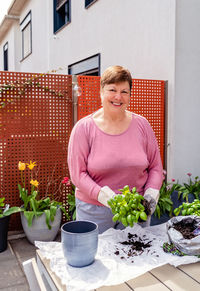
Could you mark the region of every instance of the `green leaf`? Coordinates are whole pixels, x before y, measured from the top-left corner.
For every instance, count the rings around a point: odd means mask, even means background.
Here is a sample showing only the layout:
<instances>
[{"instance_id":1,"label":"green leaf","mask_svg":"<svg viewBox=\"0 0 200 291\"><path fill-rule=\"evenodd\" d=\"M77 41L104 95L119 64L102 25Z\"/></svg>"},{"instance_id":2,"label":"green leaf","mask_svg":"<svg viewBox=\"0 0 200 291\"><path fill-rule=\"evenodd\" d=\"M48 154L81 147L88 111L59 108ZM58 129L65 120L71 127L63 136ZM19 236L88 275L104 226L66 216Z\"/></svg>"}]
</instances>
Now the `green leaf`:
<instances>
[{"instance_id":1,"label":"green leaf","mask_svg":"<svg viewBox=\"0 0 200 291\"><path fill-rule=\"evenodd\" d=\"M22 212L23 212L23 209L20 207L12 207L10 208L2 214L4 215L2 216L8 216L15 213Z\"/></svg>"},{"instance_id":2,"label":"green leaf","mask_svg":"<svg viewBox=\"0 0 200 291\"><path fill-rule=\"evenodd\" d=\"M33 210L35 217L37 214L36 202L34 198L31 198L30 201L31 209Z\"/></svg>"},{"instance_id":3,"label":"green leaf","mask_svg":"<svg viewBox=\"0 0 200 291\"><path fill-rule=\"evenodd\" d=\"M44 210L46 217L46 223L49 229L51 229L50 220L50 210L48 209L46 210Z\"/></svg>"},{"instance_id":4,"label":"green leaf","mask_svg":"<svg viewBox=\"0 0 200 291\"><path fill-rule=\"evenodd\" d=\"M29 228L30 227L32 226L32 222L34 215L35 214L31 211L24 211L24 216L26 217L28 224Z\"/></svg>"},{"instance_id":5,"label":"green leaf","mask_svg":"<svg viewBox=\"0 0 200 291\"><path fill-rule=\"evenodd\" d=\"M72 217L73 220L76 220L76 211L74 211Z\"/></svg>"},{"instance_id":6,"label":"green leaf","mask_svg":"<svg viewBox=\"0 0 200 291\"><path fill-rule=\"evenodd\" d=\"M57 206L52 206L54 205L50 206L50 219L53 223L57 210Z\"/></svg>"}]
</instances>

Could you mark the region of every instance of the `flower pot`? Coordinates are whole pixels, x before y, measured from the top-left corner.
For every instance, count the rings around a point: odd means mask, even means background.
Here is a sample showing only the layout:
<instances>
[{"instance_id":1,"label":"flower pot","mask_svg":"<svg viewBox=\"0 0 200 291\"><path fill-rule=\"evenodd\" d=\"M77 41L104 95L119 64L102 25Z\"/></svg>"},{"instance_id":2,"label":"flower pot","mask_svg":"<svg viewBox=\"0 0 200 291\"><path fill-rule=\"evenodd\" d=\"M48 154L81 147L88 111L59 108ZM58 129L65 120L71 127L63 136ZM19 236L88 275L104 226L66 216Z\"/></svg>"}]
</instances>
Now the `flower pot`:
<instances>
[{"instance_id":1,"label":"flower pot","mask_svg":"<svg viewBox=\"0 0 200 291\"><path fill-rule=\"evenodd\" d=\"M92 264L94 261L97 250L98 244L98 224L88 221L71 221L73 222L68 222L64 224L61 228L61 239L64 255L68 264L74 267L83 267Z\"/></svg>"},{"instance_id":2,"label":"flower pot","mask_svg":"<svg viewBox=\"0 0 200 291\"><path fill-rule=\"evenodd\" d=\"M183 202L187 202L182 198L182 195L179 200L178 198L178 191L173 191L172 196L171 194L171 198L173 203L173 209L178 208ZM195 197L192 193L189 193L188 196L188 202L190 203L194 201Z\"/></svg>"},{"instance_id":3,"label":"flower pot","mask_svg":"<svg viewBox=\"0 0 200 291\"><path fill-rule=\"evenodd\" d=\"M157 225L167 222L170 218L169 214L165 213L163 215L162 214L160 218L159 218L153 215L151 216L151 220L150 224L151 226L156 225Z\"/></svg>"},{"instance_id":4,"label":"flower pot","mask_svg":"<svg viewBox=\"0 0 200 291\"><path fill-rule=\"evenodd\" d=\"M48 227L46 223L46 216L44 212L40 217L34 217L33 220L31 228L30 226L29 228L28 223L26 217L25 217L23 212L20 212L22 226L26 236L30 243L34 244L34 241L52 241L55 239L60 228L61 220L61 210L58 208L53 222L50 223L52 229L48 229Z\"/></svg>"},{"instance_id":5,"label":"flower pot","mask_svg":"<svg viewBox=\"0 0 200 291\"><path fill-rule=\"evenodd\" d=\"M171 218L168 213L164 213L160 218L156 217L153 214L151 217L151 222L150 224L151 226L161 224L166 222ZM186 200L183 200L182 195L179 200L178 197L178 191L173 191L171 195L171 199L173 203L173 210L179 207ZM192 194L190 194L189 193L188 198L189 203L193 202L195 198L196 197Z\"/></svg>"},{"instance_id":6,"label":"flower pot","mask_svg":"<svg viewBox=\"0 0 200 291\"><path fill-rule=\"evenodd\" d=\"M7 239L9 223L10 216L6 216L1 218L0 219L0 252L2 252L6 250L7 248Z\"/></svg>"}]
</instances>

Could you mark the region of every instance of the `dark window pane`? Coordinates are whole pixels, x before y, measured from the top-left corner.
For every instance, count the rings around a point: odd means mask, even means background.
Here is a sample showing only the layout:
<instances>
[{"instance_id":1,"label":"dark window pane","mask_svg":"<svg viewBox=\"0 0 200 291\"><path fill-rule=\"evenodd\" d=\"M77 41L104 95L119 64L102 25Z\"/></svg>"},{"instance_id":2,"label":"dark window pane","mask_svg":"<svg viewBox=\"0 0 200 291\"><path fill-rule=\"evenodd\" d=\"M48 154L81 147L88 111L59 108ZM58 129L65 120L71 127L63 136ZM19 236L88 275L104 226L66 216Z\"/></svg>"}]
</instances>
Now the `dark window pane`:
<instances>
[{"instance_id":1,"label":"dark window pane","mask_svg":"<svg viewBox=\"0 0 200 291\"><path fill-rule=\"evenodd\" d=\"M97 1L95 0L85 0L85 7L89 6L91 3Z\"/></svg>"},{"instance_id":2,"label":"dark window pane","mask_svg":"<svg viewBox=\"0 0 200 291\"><path fill-rule=\"evenodd\" d=\"M61 28L63 26L71 21L71 4L70 0L54 0L54 32L55 32Z\"/></svg>"},{"instance_id":3,"label":"dark window pane","mask_svg":"<svg viewBox=\"0 0 200 291\"><path fill-rule=\"evenodd\" d=\"M4 66L4 70L7 71L8 71L8 44L6 44L3 49L3 54Z\"/></svg>"}]
</instances>

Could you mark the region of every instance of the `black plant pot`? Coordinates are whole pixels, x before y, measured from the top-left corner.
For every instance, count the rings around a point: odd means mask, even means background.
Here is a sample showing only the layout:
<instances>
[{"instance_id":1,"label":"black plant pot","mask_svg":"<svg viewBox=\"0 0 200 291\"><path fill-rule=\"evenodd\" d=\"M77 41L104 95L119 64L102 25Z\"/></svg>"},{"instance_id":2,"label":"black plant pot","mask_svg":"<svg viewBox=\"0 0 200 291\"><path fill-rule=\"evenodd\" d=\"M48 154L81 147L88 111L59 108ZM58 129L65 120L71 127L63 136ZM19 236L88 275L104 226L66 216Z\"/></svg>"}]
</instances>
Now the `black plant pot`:
<instances>
[{"instance_id":1,"label":"black plant pot","mask_svg":"<svg viewBox=\"0 0 200 291\"><path fill-rule=\"evenodd\" d=\"M183 202L187 202L182 198L182 195L179 200L178 198L178 191L174 191L171 195L171 197L173 204L173 211L176 207L177 209ZM190 193L189 195L188 193L188 202L190 203L194 201L195 197L194 195Z\"/></svg>"},{"instance_id":2,"label":"black plant pot","mask_svg":"<svg viewBox=\"0 0 200 291\"><path fill-rule=\"evenodd\" d=\"M160 220L159 218L152 215L150 224L151 226L161 224L166 222L171 218L168 213L163 213L165 214L161 215ZM178 191L174 191L171 195L171 199L173 203L173 211L176 207L177 209L184 201L181 195L180 199L178 199ZM193 202L195 198L193 194L189 194L188 197L188 199L189 203Z\"/></svg>"},{"instance_id":3,"label":"black plant pot","mask_svg":"<svg viewBox=\"0 0 200 291\"><path fill-rule=\"evenodd\" d=\"M153 215L151 216L151 220L150 224L151 226L156 225L157 225L167 222L170 218L170 216L166 213L164 213L160 218L156 217Z\"/></svg>"},{"instance_id":4,"label":"black plant pot","mask_svg":"<svg viewBox=\"0 0 200 291\"><path fill-rule=\"evenodd\" d=\"M7 248L7 243L8 229L10 216L6 216L1 218L0 219L0 252L2 252L6 250Z\"/></svg>"}]
</instances>

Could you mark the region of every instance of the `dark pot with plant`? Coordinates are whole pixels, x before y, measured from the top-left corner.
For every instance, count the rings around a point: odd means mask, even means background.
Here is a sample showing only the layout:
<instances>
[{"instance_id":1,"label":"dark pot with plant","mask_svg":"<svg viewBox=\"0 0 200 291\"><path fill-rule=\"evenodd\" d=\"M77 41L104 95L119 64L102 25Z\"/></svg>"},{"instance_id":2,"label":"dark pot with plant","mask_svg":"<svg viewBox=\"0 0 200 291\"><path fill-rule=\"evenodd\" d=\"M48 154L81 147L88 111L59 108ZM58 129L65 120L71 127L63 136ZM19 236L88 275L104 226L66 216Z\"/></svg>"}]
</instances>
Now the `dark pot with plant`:
<instances>
[{"instance_id":1,"label":"dark pot with plant","mask_svg":"<svg viewBox=\"0 0 200 291\"><path fill-rule=\"evenodd\" d=\"M9 223L10 215L14 213L18 212L19 208L17 207L13 207L9 208L9 205L4 203L5 199L5 197L0 197L0 252L2 252L6 250L7 248L7 242Z\"/></svg>"},{"instance_id":2,"label":"dark pot with plant","mask_svg":"<svg viewBox=\"0 0 200 291\"><path fill-rule=\"evenodd\" d=\"M6 210L4 202L5 198L3 197L4 198L0 198L0 252L2 252L6 250L7 248L7 237L8 233L9 221L10 216L5 216L4 211L5 213L5 209Z\"/></svg>"},{"instance_id":3,"label":"dark pot with plant","mask_svg":"<svg viewBox=\"0 0 200 291\"><path fill-rule=\"evenodd\" d=\"M187 173L188 177L188 183L179 184L178 183L176 188L179 201L181 201L182 202L178 204L180 205L176 205L176 209L178 207L184 202L190 203L194 201L194 199L200 199L200 180L198 176L195 177L193 181L192 179L192 175L191 173Z\"/></svg>"},{"instance_id":4,"label":"dark pot with plant","mask_svg":"<svg viewBox=\"0 0 200 291\"><path fill-rule=\"evenodd\" d=\"M171 183L163 181L162 185L160 189L160 194L158 202L154 213L151 218L151 222L150 224L151 226L161 224L167 222L173 215L173 209L177 207L178 199L178 192L176 192L177 187L178 183L174 183L175 181L173 178Z\"/></svg>"}]
</instances>

